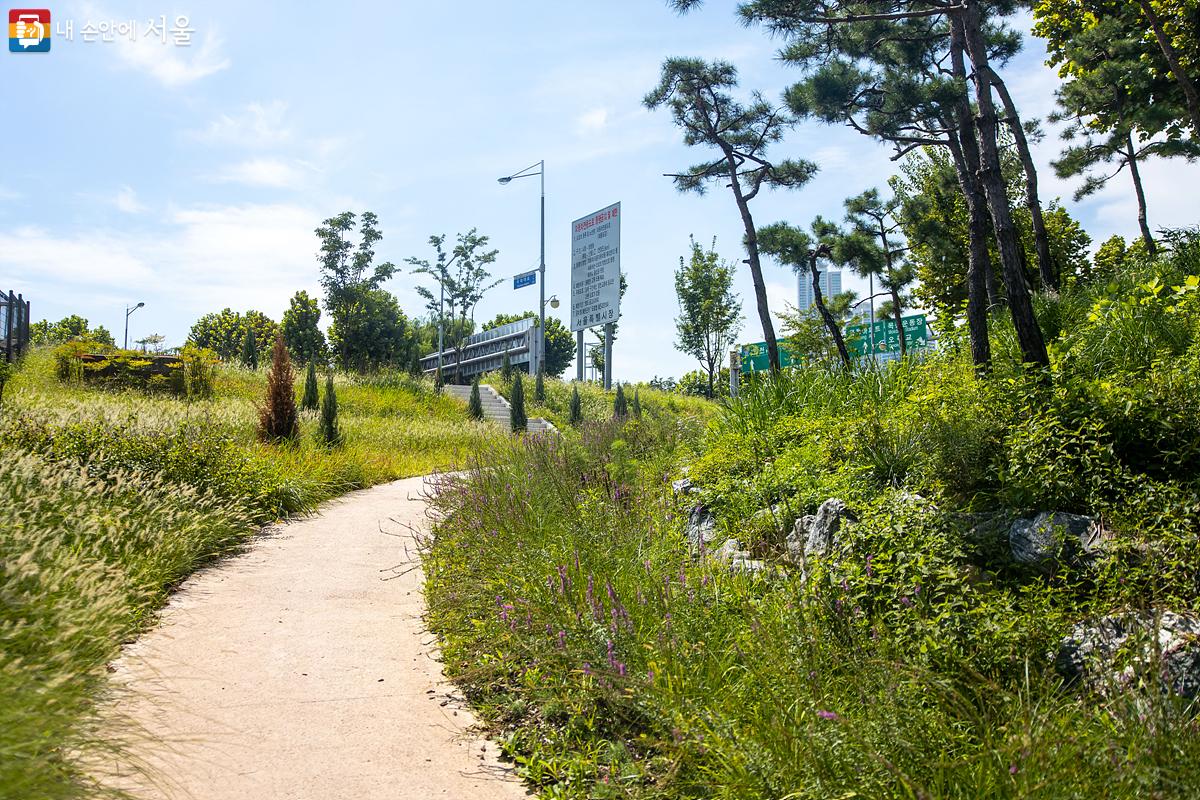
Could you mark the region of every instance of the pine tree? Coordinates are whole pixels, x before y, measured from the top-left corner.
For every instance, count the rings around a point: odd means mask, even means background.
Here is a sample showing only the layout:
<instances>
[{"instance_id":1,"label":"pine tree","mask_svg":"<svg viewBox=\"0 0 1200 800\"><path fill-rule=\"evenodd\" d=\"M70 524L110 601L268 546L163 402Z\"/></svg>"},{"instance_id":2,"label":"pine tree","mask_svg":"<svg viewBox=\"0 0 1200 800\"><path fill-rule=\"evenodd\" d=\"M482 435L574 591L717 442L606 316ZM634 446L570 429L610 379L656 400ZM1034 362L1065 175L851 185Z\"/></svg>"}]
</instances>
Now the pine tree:
<instances>
[{"instance_id":1,"label":"pine tree","mask_svg":"<svg viewBox=\"0 0 1200 800\"><path fill-rule=\"evenodd\" d=\"M535 403L544 404L545 400L545 393L543 371L539 369L536 375L535 384Z\"/></svg>"},{"instance_id":2,"label":"pine tree","mask_svg":"<svg viewBox=\"0 0 1200 800\"><path fill-rule=\"evenodd\" d=\"M343 437L338 425L338 408L332 373L327 376L324 396L321 408L322 413L320 431L321 440L327 445L334 446L342 443Z\"/></svg>"},{"instance_id":3,"label":"pine tree","mask_svg":"<svg viewBox=\"0 0 1200 800\"><path fill-rule=\"evenodd\" d=\"M294 393L294 381L295 375L281 334L277 333L272 354L272 364L267 377L267 392L265 404L260 410L259 437L266 441L278 442L295 439L299 433L299 425Z\"/></svg>"},{"instance_id":4,"label":"pine tree","mask_svg":"<svg viewBox=\"0 0 1200 800\"><path fill-rule=\"evenodd\" d=\"M614 419L623 420L628 416L628 405L625 394L623 389L623 385L618 384L614 401Z\"/></svg>"},{"instance_id":5,"label":"pine tree","mask_svg":"<svg viewBox=\"0 0 1200 800\"><path fill-rule=\"evenodd\" d=\"M482 420L484 415L480 393L480 387L478 375L472 380L471 391L468 406L468 414L470 419L478 421Z\"/></svg>"},{"instance_id":6,"label":"pine tree","mask_svg":"<svg viewBox=\"0 0 1200 800\"><path fill-rule=\"evenodd\" d=\"M528 423L525 406L523 384L521 376L517 374L514 380L510 398L511 408L510 418L512 431L517 432L526 431Z\"/></svg>"},{"instance_id":7,"label":"pine tree","mask_svg":"<svg viewBox=\"0 0 1200 800\"><path fill-rule=\"evenodd\" d=\"M630 405L632 416L636 419L641 419L642 415L641 404L640 406L639 390L636 388L633 396L631 406Z\"/></svg>"},{"instance_id":8,"label":"pine tree","mask_svg":"<svg viewBox=\"0 0 1200 800\"><path fill-rule=\"evenodd\" d=\"M581 399L578 390L578 385L574 386L569 408L569 424L576 426L583 422L583 418L581 404Z\"/></svg>"},{"instance_id":9,"label":"pine tree","mask_svg":"<svg viewBox=\"0 0 1200 800\"><path fill-rule=\"evenodd\" d=\"M245 337L243 341L243 345L241 359L243 366L253 370L257 370L259 365L258 349L255 332L253 326L247 326Z\"/></svg>"},{"instance_id":10,"label":"pine tree","mask_svg":"<svg viewBox=\"0 0 1200 800\"><path fill-rule=\"evenodd\" d=\"M310 361L307 368L306 374L304 391L301 406L305 410L316 411L319 406L319 395L315 362Z\"/></svg>"}]
</instances>

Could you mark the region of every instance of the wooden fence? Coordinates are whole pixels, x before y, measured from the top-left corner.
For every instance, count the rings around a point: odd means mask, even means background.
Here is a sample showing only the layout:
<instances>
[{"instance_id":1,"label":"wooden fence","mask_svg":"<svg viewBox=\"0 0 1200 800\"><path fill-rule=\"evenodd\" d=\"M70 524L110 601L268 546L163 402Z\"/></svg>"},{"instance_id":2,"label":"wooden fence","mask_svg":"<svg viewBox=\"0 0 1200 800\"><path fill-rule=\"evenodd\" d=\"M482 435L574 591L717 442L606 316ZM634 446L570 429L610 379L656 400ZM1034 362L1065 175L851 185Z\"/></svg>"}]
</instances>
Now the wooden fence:
<instances>
[{"instance_id":1,"label":"wooden fence","mask_svg":"<svg viewBox=\"0 0 1200 800\"><path fill-rule=\"evenodd\" d=\"M0 331L4 335L0 347L3 351L5 361L12 362L25 352L30 340L30 303L20 295L8 290L8 292L0 292Z\"/></svg>"}]
</instances>

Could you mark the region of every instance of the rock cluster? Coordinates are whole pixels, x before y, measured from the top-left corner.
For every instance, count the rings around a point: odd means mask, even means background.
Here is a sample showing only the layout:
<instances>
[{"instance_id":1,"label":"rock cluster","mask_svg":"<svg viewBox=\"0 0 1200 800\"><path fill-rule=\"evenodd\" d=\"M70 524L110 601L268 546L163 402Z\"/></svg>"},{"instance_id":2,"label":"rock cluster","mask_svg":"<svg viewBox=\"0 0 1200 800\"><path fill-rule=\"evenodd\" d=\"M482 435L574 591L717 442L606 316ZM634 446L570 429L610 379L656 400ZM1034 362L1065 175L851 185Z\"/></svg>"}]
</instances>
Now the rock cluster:
<instances>
[{"instance_id":1,"label":"rock cluster","mask_svg":"<svg viewBox=\"0 0 1200 800\"><path fill-rule=\"evenodd\" d=\"M1142 685L1158 684L1159 688L1189 699L1200 697L1200 616L1173 612L1131 611L1106 616L1096 620L1077 624L1061 642L1055 658L1055 665L1060 674L1069 681L1079 681L1100 694L1109 695Z\"/></svg>"},{"instance_id":2,"label":"rock cluster","mask_svg":"<svg viewBox=\"0 0 1200 800\"><path fill-rule=\"evenodd\" d=\"M818 558L828 555L834 548L837 536L843 521L857 522L858 518L840 499L831 498L821 503L815 515L806 515L797 520L785 543L789 561L803 567L810 558Z\"/></svg>"},{"instance_id":3,"label":"rock cluster","mask_svg":"<svg viewBox=\"0 0 1200 800\"><path fill-rule=\"evenodd\" d=\"M1013 560L1048 573L1058 562L1065 562L1074 566L1084 566L1096 559L1102 553L1105 537L1104 530L1096 519L1088 516L1061 512L1043 512L1032 518L1018 519L1012 522L1008 536L1010 550Z\"/></svg>"}]
</instances>

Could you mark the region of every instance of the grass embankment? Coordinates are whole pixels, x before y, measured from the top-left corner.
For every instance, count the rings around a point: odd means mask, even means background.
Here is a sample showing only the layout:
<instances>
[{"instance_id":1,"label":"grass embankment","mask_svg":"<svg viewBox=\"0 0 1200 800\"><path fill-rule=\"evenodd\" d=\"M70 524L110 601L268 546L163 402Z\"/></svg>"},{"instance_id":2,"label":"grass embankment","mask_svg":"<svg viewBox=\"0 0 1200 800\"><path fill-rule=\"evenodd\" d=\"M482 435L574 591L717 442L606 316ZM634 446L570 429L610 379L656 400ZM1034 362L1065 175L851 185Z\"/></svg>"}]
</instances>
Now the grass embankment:
<instances>
[{"instance_id":1,"label":"grass embankment","mask_svg":"<svg viewBox=\"0 0 1200 800\"><path fill-rule=\"evenodd\" d=\"M7 385L0 411L0 503L6 520L0 542L0 798L47 799L90 796L96 791L79 765L89 752L109 746L94 723L95 700L105 685L105 666L162 602L168 590L199 565L239 544L261 523L314 509L319 502L346 491L458 464L483 441L498 435L492 427L467 422L462 404L434 394L431 385L401 376L338 376L336 383L345 445L330 449L316 441L316 416L304 414L301 441L284 447L257 441L257 411L265 390L263 374L230 368L219 371L214 399L189 403L166 396L100 391L57 381L49 352L36 350Z\"/></svg>"},{"instance_id":2,"label":"grass embankment","mask_svg":"<svg viewBox=\"0 0 1200 800\"><path fill-rule=\"evenodd\" d=\"M1200 289L1200 245L1183 240L1175 256L1038 302L1055 357L1050 375L1027 375L1012 362L1011 331L996 318L996 370L983 379L953 351L879 370L794 372L752 387L700 436L697 426L665 416L589 426L563 439L499 445L485 469L446 482L435 503L445 515L426 559L432 624L443 639L447 668L505 740L505 748L545 797L714 798L1180 798L1200 797L1200 730L1196 705L1161 691L1153 678L1106 699L1062 682L1050 658L1073 622L1127 607L1200 610ZM689 558L682 531L696 497L674 498L669 483L685 464L723 534L736 536L760 557L777 558L785 542L767 507L786 523L832 496L846 500L860 521L844 524L833 555L811 565L807 581L789 564L786 577L731 574L725 566ZM981 537L970 512L1030 513L1042 509L1098 514L1112 534L1106 556L1090 569L1061 563L1047 575L1011 561L1003 528Z\"/></svg>"}]
</instances>

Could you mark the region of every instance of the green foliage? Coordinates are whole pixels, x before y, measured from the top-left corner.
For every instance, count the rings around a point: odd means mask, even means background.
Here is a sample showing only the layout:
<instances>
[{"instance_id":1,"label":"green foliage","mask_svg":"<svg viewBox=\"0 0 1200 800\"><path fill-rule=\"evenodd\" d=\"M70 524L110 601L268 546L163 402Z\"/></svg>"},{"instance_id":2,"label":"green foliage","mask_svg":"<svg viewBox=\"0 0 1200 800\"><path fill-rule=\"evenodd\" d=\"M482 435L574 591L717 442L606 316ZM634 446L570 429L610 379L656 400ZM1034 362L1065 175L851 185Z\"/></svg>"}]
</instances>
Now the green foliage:
<instances>
[{"instance_id":1,"label":"green foliage","mask_svg":"<svg viewBox=\"0 0 1200 800\"><path fill-rule=\"evenodd\" d=\"M14 370L14 365L9 362L5 361L0 363L0 402L4 401L3 400L4 389Z\"/></svg>"},{"instance_id":2,"label":"green foliage","mask_svg":"<svg viewBox=\"0 0 1200 800\"><path fill-rule=\"evenodd\" d=\"M568 421L571 426L577 426L582 423L583 419L582 406L579 390L577 385L573 384L568 416Z\"/></svg>"},{"instance_id":3,"label":"green foliage","mask_svg":"<svg viewBox=\"0 0 1200 800\"><path fill-rule=\"evenodd\" d=\"M115 347L115 342L110 332L103 325L90 329L88 320L77 315L70 315L54 323L44 320L30 324L30 337L32 345L60 344L73 340L82 340L109 347Z\"/></svg>"},{"instance_id":4,"label":"green foliage","mask_svg":"<svg viewBox=\"0 0 1200 800\"><path fill-rule=\"evenodd\" d=\"M522 376L518 372L515 376L510 394L510 415L511 431L516 432L522 432L527 429L528 421L526 411Z\"/></svg>"},{"instance_id":5,"label":"green foliage","mask_svg":"<svg viewBox=\"0 0 1200 800\"><path fill-rule=\"evenodd\" d=\"M546 348L545 361L545 371L547 376L559 379L571 364L575 356L575 337L558 318L546 317L545 344ZM537 316L532 311L519 314L499 314L480 329L487 330L524 319Z\"/></svg>"},{"instance_id":6,"label":"green foliage","mask_svg":"<svg viewBox=\"0 0 1200 800\"><path fill-rule=\"evenodd\" d=\"M715 238L707 252L692 238L690 242L690 257L687 261L681 256L679 268L675 274L675 284L680 313L676 320L676 348L698 360L708 377L707 397L715 396L714 377L730 345L734 343L741 321L741 303L732 290L735 269L732 264L721 260L715 249Z\"/></svg>"},{"instance_id":7,"label":"green foliage","mask_svg":"<svg viewBox=\"0 0 1200 800\"><path fill-rule=\"evenodd\" d=\"M253 329L255 343L273 341L277 328L276 324L263 313L253 310L247 311L244 315L225 307L221 312L205 315L194 323L189 333L188 342L198 347L213 351L221 361L234 362L242 358L249 329Z\"/></svg>"},{"instance_id":8,"label":"green foliage","mask_svg":"<svg viewBox=\"0 0 1200 800\"><path fill-rule=\"evenodd\" d=\"M121 350L99 346L86 340L72 340L53 349L54 371L60 381L75 384L85 383L107 389L130 389L147 392L173 394L190 399L205 398L213 394L217 356L211 351L188 344L183 348L178 356L151 356L132 350Z\"/></svg>"},{"instance_id":9,"label":"green foliage","mask_svg":"<svg viewBox=\"0 0 1200 800\"><path fill-rule=\"evenodd\" d=\"M622 384L618 383L614 397L613 408L613 419L624 420L628 415L628 405L623 386Z\"/></svg>"},{"instance_id":10,"label":"green foliage","mask_svg":"<svg viewBox=\"0 0 1200 800\"><path fill-rule=\"evenodd\" d=\"M639 389L635 386L633 397L630 406L631 413L634 419L642 419L642 413L639 394Z\"/></svg>"},{"instance_id":11,"label":"green foliage","mask_svg":"<svg viewBox=\"0 0 1200 800\"><path fill-rule=\"evenodd\" d=\"M510 357L506 350L503 357L501 371L501 377L505 384L511 383L513 374L513 369Z\"/></svg>"},{"instance_id":12,"label":"green foliage","mask_svg":"<svg viewBox=\"0 0 1200 800\"><path fill-rule=\"evenodd\" d=\"M332 373L327 376L324 394L322 401L319 433L320 439L326 446L333 447L343 444L345 436L339 427L338 416L338 403Z\"/></svg>"},{"instance_id":13,"label":"green foliage","mask_svg":"<svg viewBox=\"0 0 1200 800\"><path fill-rule=\"evenodd\" d=\"M302 409L308 411L316 411L319 407L319 392L317 379L316 360L309 360L306 372L305 383L301 406Z\"/></svg>"},{"instance_id":14,"label":"green foliage","mask_svg":"<svg viewBox=\"0 0 1200 800\"><path fill-rule=\"evenodd\" d=\"M318 326L321 314L316 298L310 297L306 291L296 291L290 301L289 308L285 311L280 328L290 355L297 361L301 363L325 362L328 356L325 336Z\"/></svg>"},{"instance_id":15,"label":"green foliage","mask_svg":"<svg viewBox=\"0 0 1200 800\"><path fill-rule=\"evenodd\" d=\"M484 414L480 392L480 383L477 375L472 381L470 395L468 405L468 417L473 420L478 421L483 421Z\"/></svg>"},{"instance_id":16,"label":"green foliage","mask_svg":"<svg viewBox=\"0 0 1200 800\"><path fill-rule=\"evenodd\" d=\"M253 327L247 326L245 336L243 342L241 354L241 362L244 367L251 370L257 370L259 365L259 350L255 331Z\"/></svg>"},{"instance_id":17,"label":"green foliage","mask_svg":"<svg viewBox=\"0 0 1200 800\"><path fill-rule=\"evenodd\" d=\"M694 397L708 397L708 376L704 371L694 370L682 375L672 390L682 395ZM722 367L715 376L714 389L714 398L724 398L729 396L729 371L727 367Z\"/></svg>"}]
</instances>

